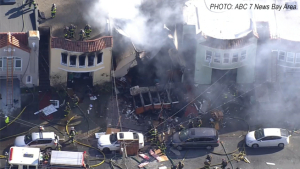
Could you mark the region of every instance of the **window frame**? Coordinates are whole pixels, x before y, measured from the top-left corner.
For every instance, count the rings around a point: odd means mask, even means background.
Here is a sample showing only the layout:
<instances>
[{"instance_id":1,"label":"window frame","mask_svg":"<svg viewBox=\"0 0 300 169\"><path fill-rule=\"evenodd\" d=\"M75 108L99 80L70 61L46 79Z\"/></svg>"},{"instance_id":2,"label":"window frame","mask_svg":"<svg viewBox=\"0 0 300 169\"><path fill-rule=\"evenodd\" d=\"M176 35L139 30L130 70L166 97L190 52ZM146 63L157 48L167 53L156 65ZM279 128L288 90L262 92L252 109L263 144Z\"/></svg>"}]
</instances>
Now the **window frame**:
<instances>
[{"instance_id":1,"label":"window frame","mask_svg":"<svg viewBox=\"0 0 300 169\"><path fill-rule=\"evenodd\" d=\"M80 55L79 57L78 55L78 64L79 68L83 68L86 67L86 55ZM80 65L80 58L83 57L84 56L84 65Z\"/></svg>"},{"instance_id":2,"label":"window frame","mask_svg":"<svg viewBox=\"0 0 300 169\"><path fill-rule=\"evenodd\" d=\"M97 65L103 64L103 52L101 52L97 54L97 62L96 60ZM98 57L101 53L101 62L98 63Z\"/></svg>"},{"instance_id":3,"label":"window frame","mask_svg":"<svg viewBox=\"0 0 300 169\"><path fill-rule=\"evenodd\" d=\"M296 53L295 58L295 63L298 63L300 63L300 53ZM298 62L297 61L297 57L299 60Z\"/></svg>"},{"instance_id":4,"label":"window frame","mask_svg":"<svg viewBox=\"0 0 300 169\"><path fill-rule=\"evenodd\" d=\"M286 62L290 63L294 63L295 61L295 56L296 54L292 52L286 52ZM292 61L288 61L289 58L292 58L294 60ZM293 57L289 57L289 54L293 55Z\"/></svg>"},{"instance_id":5,"label":"window frame","mask_svg":"<svg viewBox=\"0 0 300 169\"><path fill-rule=\"evenodd\" d=\"M68 64L68 54L66 53L61 53L61 65L67 66ZM66 63L63 63L63 55L66 55Z\"/></svg>"},{"instance_id":6,"label":"window frame","mask_svg":"<svg viewBox=\"0 0 300 169\"><path fill-rule=\"evenodd\" d=\"M27 77L26 75L26 84L32 84L32 76L28 75ZM28 77L30 77L30 81L28 81Z\"/></svg>"},{"instance_id":7,"label":"window frame","mask_svg":"<svg viewBox=\"0 0 300 169\"><path fill-rule=\"evenodd\" d=\"M281 61L286 61L286 52L282 51L278 51L278 60ZM280 59L280 52L284 53L284 59Z\"/></svg>"},{"instance_id":8,"label":"window frame","mask_svg":"<svg viewBox=\"0 0 300 169\"><path fill-rule=\"evenodd\" d=\"M231 63L238 63L239 61L239 54L238 53L234 53L232 54ZM235 60L236 58L236 62Z\"/></svg>"},{"instance_id":9,"label":"window frame","mask_svg":"<svg viewBox=\"0 0 300 169\"><path fill-rule=\"evenodd\" d=\"M77 65L77 55L70 55L69 60L69 67L76 67ZM71 57L75 57L76 58L75 61L75 65L72 65L71 62Z\"/></svg>"},{"instance_id":10,"label":"window frame","mask_svg":"<svg viewBox=\"0 0 300 169\"><path fill-rule=\"evenodd\" d=\"M241 62L245 61L247 56L247 50L242 50L241 53L239 61L240 59L240 63ZM245 54L242 53L245 52ZM244 56L244 57L243 58L243 56Z\"/></svg>"},{"instance_id":11,"label":"window frame","mask_svg":"<svg viewBox=\"0 0 300 169\"><path fill-rule=\"evenodd\" d=\"M230 64L230 53L224 53L223 56L223 63L222 61L223 64ZM227 63L225 61L225 55L228 54L228 59L227 57L228 61Z\"/></svg>"},{"instance_id":12,"label":"window frame","mask_svg":"<svg viewBox=\"0 0 300 169\"><path fill-rule=\"evenodd\" d=\"M22 58L15 57L14 60L14 71L22 71ZM16 67L17 63L17 61L20 61L20 67Z\"/></svg>"},{"instance_id":13,"label":"window frame","mask_svg":"<svg viewBox=\"0 0 300 169\"><path fill-rule=\"evenodd\" d=\"M207 62L211 62L213 57L213 52L208 50L205 50L205 61ZM210 60L207 59L207 53L210 52L211 53L210 58Z\"/></svg>"},{"instance_id":14,"label":"window frame","mask_svg":"<svg viewBox=\"0 0 300 169\"><path fill-rule=\"evenodd\" d=\"M213 60L214 63L221 64L222 63L221 60L221 53L217 52L215 52ZM218 61L220 62L216 62L216 59L220 60ZM216 57L218 53L218 55L220 56Z\"/></svg>"}]
</instances>

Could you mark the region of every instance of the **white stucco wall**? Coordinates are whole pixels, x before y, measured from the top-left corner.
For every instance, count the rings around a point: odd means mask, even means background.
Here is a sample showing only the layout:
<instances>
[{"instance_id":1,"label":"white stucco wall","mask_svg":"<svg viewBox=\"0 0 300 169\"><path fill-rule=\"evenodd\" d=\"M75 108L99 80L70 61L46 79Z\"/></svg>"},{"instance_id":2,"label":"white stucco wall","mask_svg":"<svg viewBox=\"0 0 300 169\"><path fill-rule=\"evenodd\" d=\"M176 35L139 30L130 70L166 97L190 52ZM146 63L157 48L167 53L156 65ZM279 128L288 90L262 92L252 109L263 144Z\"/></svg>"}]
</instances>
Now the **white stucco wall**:
<instances>
[{"instance_id":1,"label":"white stucco wall","mask_svg":"<svg viewBox=\"0 0 300 169\"><path fill-rule=\"evenodd\" d=\"M111 72L111 57L112 55L111 48L106 48L100 51L96 52L86 53L86 55L88 55L92 53L96 53L96 56L94 62L94 66L88 67L87 64L87 57L86 60L86 66L84 67L79 67L79 56L85 53L78 52L74 52L62 50L62 49L53 48L51 49L50 62L50 82L52 86L56 83L66 83L67 81L67 72L83 73L84 72L93 72L93 84L100 84L107 81L110 81L111 75L110 70ZM75 67L70 67L70 55L75 55L77 56L76 65ZM61 53L68 53L67 61L67 65L65 65L61 64ZM102 58L102 62L98 64L97 63L97 54L102 52L103 53ZM52 77L59 75L60 76L59 80L53 80L56 79Z\"/></svg>"}]
</instances>

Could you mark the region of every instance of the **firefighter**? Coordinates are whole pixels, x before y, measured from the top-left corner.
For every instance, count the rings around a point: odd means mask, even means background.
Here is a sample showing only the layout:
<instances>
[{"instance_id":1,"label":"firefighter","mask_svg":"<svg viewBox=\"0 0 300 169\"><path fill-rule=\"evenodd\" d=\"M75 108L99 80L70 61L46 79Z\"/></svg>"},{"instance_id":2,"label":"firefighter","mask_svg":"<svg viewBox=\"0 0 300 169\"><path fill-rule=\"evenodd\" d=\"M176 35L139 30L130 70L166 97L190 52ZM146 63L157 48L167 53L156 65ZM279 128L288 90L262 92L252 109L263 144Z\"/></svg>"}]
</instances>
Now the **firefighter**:
<instances>
[{"instance_id":1,"label":"firefighter","mask_svg":"<svg viewBox=\"0 0 300 169\"><path fill-rule=\"evenodd\" d=\"M76 106L75 107L78 105L79 101L79 97L75 94L74 94L72 99Z\"/></svg>"},{"instance_id":2,"label":"firefighter","mask_svg":"<svg viewBox=\"0 0 300 169\"><path fill-rule=\"evenodd\" d=\"M35 0L26 0L26 4L28 4L30 9L31 9L31 6L35 6L34 7L36 6Z\"/></svg>"},{"instance_id":3,"label":"firefighter","mask_svg":"<svg viewBox=\"0 0 300 169\"><path fill-rule=\"evenodd\" d=\"M64 116L66 117L71 111L70 107L69 102L67 102L65 108L64 112L65 111L66 112Z\"/></svg>"},{"instance_id":4,"label":"firefighter","mask_svg":"<svg viewBox=\"0 0 300 169\"><path fill-rule=\"evenodd\" d=\"M181 131L185 129L185 127L181 124L183 123L179 124L176 128L177 128L177 131Z\"/></svg>"},{"instance_id":5,"label":"firefighter","mask_svg":"<svg viewBox=\"0 0 300 169\"><path fill-rule=\"evenodd\" d=\"M50 157L49 153L45 152L43 156L43 160L46 161L48 161Z\"/></svg>"},{"instance_id":6,"label":"firefighter","mask_svg":"<svg viewBox=\"0 0 300 169\"><path fill-rule=\"evenodd\" d=\"M85 40L83 39L87 36L85 36L85 32L82 28L79 33L80 39L81 40Z\"/></svg>"},{"instance_id":7,"label":"firefighter","mask_svg":"<svg viewBox=\"0 0 300 169\"><path fill-rule=\"evenodd\" d=\"M89 38L90 36L91 31L92 32L91 26L87 24L84 29L86 36L87 37Z\"/></svg>"},{"instance_id":8,"label":"firefighter","mask_svg":"<svg viewBox=\"0 0 300 169\"><path fill-rule=\"evenodd\" d=\"M209 169L211 164L211 162L210 161L206 159L204 163L204 167L205 169Z\"/></svg>"},{"instance_id":9,"label":"firefighter","mask_svg":"<svg viewBox=\"0 0 300 169\"><path fill-rule=\"evenodd\" d=\"M225 159L222 159L221 168L224 169L225 169L228 163Z\"/></svg>"},{"instance_id":10,"label":"firefighter","mask_svg":"<svg viewBox=\"0 0 300 169\"><path fill-rule=\"evenodd\" d=\"M75 25L71 24L69 28L70 36L70 38L74 38L75 31L76 27Z\"/></svg>"},{"instance_id":11,"label":"firefighter","mask_svg":"<svg viewBox=\"0 0 300 169\"><path fill-rule=\"evenodd\" d=\"M197 117L197 124L198 126L196 127L201 127L202 123L202 122L201 118Z\"/></svg>"},{"instance_id":12,"label":"firefighter","mask_svg":"<svg viewBox=\"0 0 300 169\"><path fill-rule=\"evenodd\" d=\"M208 160L210 163L212 160L212 156L211 155L207 155L206 160Z\"/></svg>"},{"instance_id":13,"label":"firefighter","mask_svg":"<svg viewBox=\"0 0 300 169\"><path fill-rule=\"evenodd\" d=\"M157 147L162 151L160 152L164 155L165 154L166 146L164 142L162 143Z\"/></svg>"},{"instance_id":14,"label":"firefighter","mask_svg":"<svg viewBox=\"0 0 300 169\"><path fill-rule=\"evenodd\" d=\"M6 114L5 117L5 123L7 127L9 123L9 118Z\"/></svg>"},{"instance_id":15,"label":"firefighter","mask_svg":"<svg viewBox=\"0 0 300 169\"><path fill-rule=\"evenodd\" d=\"M183 169L184 168L184 164L181 162L179 162L176 169Z\"/></svg>"},{"instance_id":16,"label":"firefighter","mask_svg":"<svg viewBox=\"0 0 300 169\"><path fill-rule=\"evenodd\" d=\"M157 139L158 141L157 136L157 130L155 127L155 129L150 131L151 137L150 141L151 139L151 143L157 144L156 143Z\"/></svg>"},{"instance_id":17,"label":"firefighter","mask_svg":"<svg viewBox=\"0 0 300 169\"><path fill-rule=\"evenodd\" d=\"M56 5L54 4L52 4L51 13L52 18L54 18L56 14Z\"/></svg>"},{"instance_id":18,"label":"firefighter","mask_svg":"<svg viewBox=\"0 0 300 169\"><path fill-rule=\"evenodd\" d=\"M44 131L44 127L43 126L39 126L39 132L43 132Z\"/></svg>"},{"instance_id":19,"label":"firefighter","mask_svg":"<svg viewBox=\"0 0 300 169\"><path fill-rule=\"evenodd\" d=\"M77 133L77 132L74 127L71 127L70 134L69 132L69 137L70 139L68 140L72 140L72 143L76 142L75 141L75 136Z\"/></svg>"},{"instance_id":20,"label":"firefighter","mask_svg":"<svg viewBox=\"0 0 300 169\"><path fill-rule=\"evenodd\" d=\"M193 120L190 119L189 122L189 128L193 128L194 127L194 123Z\"/></svg>"},{"instance_id":21,"label":"firefighter","mask_svg":"<svg viewBox=\"0 0 300 169\"><path fill-rule=\"evenodd\" d=\"M67 40L69 38L70 34L69 27L67 25L64 29L64 36Z\"/></svg>"}]
</instances>

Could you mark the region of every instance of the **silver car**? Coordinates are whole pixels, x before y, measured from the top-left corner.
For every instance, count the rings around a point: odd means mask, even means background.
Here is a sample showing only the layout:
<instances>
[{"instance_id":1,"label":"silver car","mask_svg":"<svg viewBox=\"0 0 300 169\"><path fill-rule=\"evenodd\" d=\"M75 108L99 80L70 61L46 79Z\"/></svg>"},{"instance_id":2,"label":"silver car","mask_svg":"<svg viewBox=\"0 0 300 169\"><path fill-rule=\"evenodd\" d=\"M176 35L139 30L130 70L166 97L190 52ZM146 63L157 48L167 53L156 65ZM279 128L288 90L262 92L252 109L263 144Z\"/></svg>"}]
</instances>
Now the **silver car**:
<instances>
[{"instance_id":1,"label":"silver car","mask_svg":"<svg viewBox=\"0 0 300 169\"><path fill-rule=\"evenodd\" d=\"M33 147L43 149L41 150L48 149L55 149L57 146L59 139L59 137L53 132L35 132L30 134L16 137L14 145L18 147Z\"/></svg>"}]
</instances>

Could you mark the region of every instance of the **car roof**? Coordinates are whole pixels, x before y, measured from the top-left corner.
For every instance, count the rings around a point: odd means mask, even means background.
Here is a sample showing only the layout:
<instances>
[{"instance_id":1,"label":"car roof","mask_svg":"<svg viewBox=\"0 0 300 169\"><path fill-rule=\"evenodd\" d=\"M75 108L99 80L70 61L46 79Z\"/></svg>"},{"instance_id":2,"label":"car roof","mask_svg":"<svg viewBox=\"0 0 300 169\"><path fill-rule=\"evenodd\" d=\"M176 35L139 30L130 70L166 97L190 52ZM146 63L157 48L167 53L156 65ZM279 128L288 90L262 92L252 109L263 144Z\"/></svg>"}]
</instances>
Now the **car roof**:
<instances>
[{"instance_id":1,"label":"car roof","mask_svg":"<svg viewBox=\"0 0 300 169\"><path fill-rule=\"evenodd\" d=\"M135 132L118 132L117 135L117 139L120 140L136 140L139 138L134 138L134 134L133 133ZM138 134L137 132L136 134Z\"/></svg>"},{"instance_id":2,"label":"car roof","mask_svg":"<svg viewBox=\"0 0 300 169\"><path fill-rule=\"evenodd\" d=\"M270 136L281 136L281 133L280 128L266 128L262 129L264 130L264 135L265 137Z\"/></svg>"},{"instance_id":3,"label":"car roof","mask_svg":"<svg viewBox=\"0 0 300 169\"><path fill-rule=\"evenodd\" d=\"M189 137L194 138L196 138L200 136L201 137L215 137L217 135L217 131L213 128L206 128L203 127L199 128L192 128L188 129L189 131Z\"/></svg>"},{"instance_id":4,"label":"car roof","mask_svg":"<svg viewBox=\"0 0 300 169\"><path fill-rule=\"evenodd\" d=\"M32 138L32 140L41 139L41 138L46 139L55 139L55 133L53 132L35 132L31 134Z\"/></svg>"}]
</instances>

